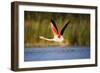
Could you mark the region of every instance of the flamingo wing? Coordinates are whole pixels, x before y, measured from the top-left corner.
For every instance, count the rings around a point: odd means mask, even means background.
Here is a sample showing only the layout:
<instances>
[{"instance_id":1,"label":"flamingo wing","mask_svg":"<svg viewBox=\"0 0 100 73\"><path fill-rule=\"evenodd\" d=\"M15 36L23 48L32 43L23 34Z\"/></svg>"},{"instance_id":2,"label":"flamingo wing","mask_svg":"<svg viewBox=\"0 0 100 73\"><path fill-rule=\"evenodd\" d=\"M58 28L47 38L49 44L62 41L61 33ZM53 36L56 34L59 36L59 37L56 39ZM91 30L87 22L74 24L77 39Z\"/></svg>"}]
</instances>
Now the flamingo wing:
<instances>
[{"instance_id":1,"label":"flamingo wing","mask_svg":"<svg viewBox=\"0 0 100 73\"><path fill-rule=\"evenodd\" d=\"M59 33L55 22L51 19L50 26L51 24L52 33L53 31L54 36L59 35Z\"/></svg>"},{"instance_id":2,"label":"flamingo wing","mask_svg":"<svg viewBox=\"0 0 100 73\"><path fill-rule=\"evenodd\" d=\"M63 27L60 32L60 35L63 35L64 32L66 27L67 27L70 22L69 20Z\"/></svg>"}]
</instances>

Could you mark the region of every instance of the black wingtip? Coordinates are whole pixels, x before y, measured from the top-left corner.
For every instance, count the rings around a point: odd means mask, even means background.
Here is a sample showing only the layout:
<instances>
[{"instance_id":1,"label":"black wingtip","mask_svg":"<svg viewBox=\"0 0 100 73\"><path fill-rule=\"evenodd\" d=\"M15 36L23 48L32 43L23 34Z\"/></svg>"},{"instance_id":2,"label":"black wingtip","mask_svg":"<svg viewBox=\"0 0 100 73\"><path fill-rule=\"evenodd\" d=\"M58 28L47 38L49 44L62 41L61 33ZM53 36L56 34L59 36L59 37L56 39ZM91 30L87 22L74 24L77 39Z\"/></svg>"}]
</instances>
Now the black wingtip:
<instances>
[{"instance_id":1,"label":"black wingtip","mask_svg":"<svg viewBox=\"0 0 100 73\"><path fill-rule=\"evenodd\" d=\"M51 21L56 28L56 24L54 20L52 19L51 19L50 23Z\"/></svg>"},{"instance_id":2,"label":"black wingtip","mask_svg":"<svg viewBox=\"0 0 100 73\"><path fill-rule=\"evenodd\" d=\"M64 32L66 27L67 27L70 22L70 20L69 20L62 29L60 33L62 36Z\"/></svg>"},{"instance_id":3,"label":"black wingtip","mask_svg":"<svg viewBox=\"0 0 100 73\"><path fill-rule=\"evenodd\" d=\"M55 23L53 19L52 18L51 21L54 25Z\"/></svg>"},{"instance_id":4,"label":"black wingtip","mask_svg":"<svg viewBox=\"0 0 100 73\"><path fill-rule=\"evenodd\" d=\"M58 33L58 30L55 22L52 18L51 21L51 22L56 29Z\"/></svg>"}]
</instances>

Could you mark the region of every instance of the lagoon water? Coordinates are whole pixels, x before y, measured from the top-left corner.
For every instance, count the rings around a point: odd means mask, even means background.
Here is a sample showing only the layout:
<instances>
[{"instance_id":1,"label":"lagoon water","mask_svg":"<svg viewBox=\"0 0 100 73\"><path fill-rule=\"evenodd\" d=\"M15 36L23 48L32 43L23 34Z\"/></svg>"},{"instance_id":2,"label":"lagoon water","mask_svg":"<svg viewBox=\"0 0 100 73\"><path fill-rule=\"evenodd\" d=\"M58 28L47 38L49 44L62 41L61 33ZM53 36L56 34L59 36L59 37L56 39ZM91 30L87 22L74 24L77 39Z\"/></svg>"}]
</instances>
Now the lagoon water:
<instances>
[{"instance_id":1,"label":"lagoon water","mask_svg":"<svg viewBox=\"0 0 100 73\"><path fill-rule=\"evenodd\" d=\"M47 47L45 48L25 48L24 51L24 61L27 61L25 62L30 61L40 61L55 60L63 60L78 59L85 59L90 58L90 47L66 47L68 48L64 47L63 48L55 47Z\"/></svg>"}]
</instances>

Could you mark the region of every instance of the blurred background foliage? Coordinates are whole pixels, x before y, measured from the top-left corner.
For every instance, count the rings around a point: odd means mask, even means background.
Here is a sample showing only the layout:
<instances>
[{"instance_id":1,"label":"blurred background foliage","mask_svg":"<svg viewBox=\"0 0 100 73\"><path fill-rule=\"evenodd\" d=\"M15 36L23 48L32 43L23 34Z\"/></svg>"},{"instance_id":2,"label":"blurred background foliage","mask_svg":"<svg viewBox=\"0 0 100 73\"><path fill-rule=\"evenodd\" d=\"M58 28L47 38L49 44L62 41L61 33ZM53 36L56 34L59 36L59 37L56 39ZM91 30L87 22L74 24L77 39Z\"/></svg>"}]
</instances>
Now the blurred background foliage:
<instances>
[{"instance_id":1,"label":"blurred background foliage","mask_svg":"<svg viewBox=\"0 0 100 73\"><path fill-rule=\"evenodd\" d=\"M50 20L52 19L56 22L58 30L60 31L60 30L64 24L66 24L69 20L71 21L67 28L65 29L64 34L63 36L65 40L64 39L64 43L65 45L78 46L89 46L90 44L90 15L88 14L83 14L67 13L62 13L46 12L37 12L29 11L25 11L24 14L24 41L25 47L43 46L56 45L58 44L54 42L50 42L43 40L40 39L39 36L43 36L47 38L53 38L53 34L51 30L50 24Z\"/></svg>"}]
</instances>

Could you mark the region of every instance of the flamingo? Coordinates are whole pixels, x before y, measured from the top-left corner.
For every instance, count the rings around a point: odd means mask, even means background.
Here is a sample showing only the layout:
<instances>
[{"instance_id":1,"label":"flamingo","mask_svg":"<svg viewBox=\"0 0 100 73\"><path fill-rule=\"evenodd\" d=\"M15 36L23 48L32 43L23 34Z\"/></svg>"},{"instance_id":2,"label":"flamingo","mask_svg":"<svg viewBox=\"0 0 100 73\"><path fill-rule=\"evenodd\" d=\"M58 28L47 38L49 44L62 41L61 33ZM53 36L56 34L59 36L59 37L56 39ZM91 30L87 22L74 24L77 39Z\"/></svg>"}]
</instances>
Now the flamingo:
<instances>
[{"instance_id":1,"label":"flamingo","mask_svg":"<svg viewBox=\"0 0 100 73\"><path fill-rule=\"evenodd\" d=\"M51 19L50 23L51 27L54 37L55 38L49 39L42 36L40 36L40 40L41 39L49 41L59 42L63 42L64 41L63 34L65 30L65 29L68 25L70 22L69 20L62 28L60 32L59 33L55 22L53 22L55 21Z\"/></svg>"}]
</instances>

